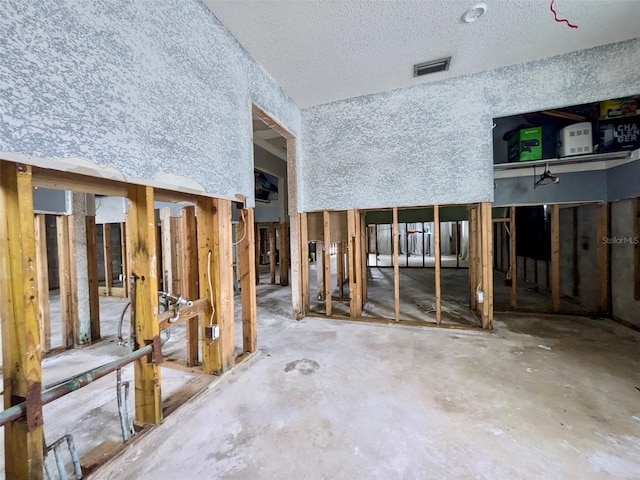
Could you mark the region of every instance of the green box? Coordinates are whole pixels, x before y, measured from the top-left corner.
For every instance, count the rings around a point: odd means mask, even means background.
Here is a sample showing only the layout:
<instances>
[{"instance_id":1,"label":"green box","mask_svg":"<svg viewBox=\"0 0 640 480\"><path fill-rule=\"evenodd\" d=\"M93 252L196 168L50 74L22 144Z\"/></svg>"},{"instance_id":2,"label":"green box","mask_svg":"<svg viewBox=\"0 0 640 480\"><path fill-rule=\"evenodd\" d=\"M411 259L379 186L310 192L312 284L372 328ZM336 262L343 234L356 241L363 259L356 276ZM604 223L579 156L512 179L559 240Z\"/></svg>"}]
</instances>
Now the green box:
<instances>
[{"instance_id":1,"label":"green box","mask_svg":"<svg viewBox=\"0 0 640 480\"><path fill-rule=\"evenodd\" d=\"M528 128L523 128L515 132L508 141L508 162L527 161L538 160L542 159L542 127L532 127Z\"/></svg>"}]
</instances>

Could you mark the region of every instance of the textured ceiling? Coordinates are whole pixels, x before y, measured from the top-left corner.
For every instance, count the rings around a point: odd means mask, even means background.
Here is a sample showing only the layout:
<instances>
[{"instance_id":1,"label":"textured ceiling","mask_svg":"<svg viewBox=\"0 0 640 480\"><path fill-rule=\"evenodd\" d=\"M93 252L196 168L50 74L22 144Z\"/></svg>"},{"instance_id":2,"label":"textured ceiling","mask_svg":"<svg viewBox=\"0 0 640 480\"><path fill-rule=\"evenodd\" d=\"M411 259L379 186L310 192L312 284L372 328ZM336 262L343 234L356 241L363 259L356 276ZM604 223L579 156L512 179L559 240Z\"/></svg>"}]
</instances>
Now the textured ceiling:
<instances>
[{"instance_id":1,"label":"textured ceiling","mask_svg":"<svg viewBox=\"0 0 640 480\"><path fill-rule=\"evenodd\" d=\"M460 20L464 11L476 2L472 0L368 1L357 0L341 1L314 0L302 1L204 0L206 4L257 61L262 64L299 106L303 107L519 63L628 39L638 36L640 20L640 0L555 0L555 8L559 15L578 25L577 30L555 22L547 0L486 0L488 12L475 23L467 24ZM413 64L453 55L450 71L413 79Z\"/></svg>"}]
</instances>

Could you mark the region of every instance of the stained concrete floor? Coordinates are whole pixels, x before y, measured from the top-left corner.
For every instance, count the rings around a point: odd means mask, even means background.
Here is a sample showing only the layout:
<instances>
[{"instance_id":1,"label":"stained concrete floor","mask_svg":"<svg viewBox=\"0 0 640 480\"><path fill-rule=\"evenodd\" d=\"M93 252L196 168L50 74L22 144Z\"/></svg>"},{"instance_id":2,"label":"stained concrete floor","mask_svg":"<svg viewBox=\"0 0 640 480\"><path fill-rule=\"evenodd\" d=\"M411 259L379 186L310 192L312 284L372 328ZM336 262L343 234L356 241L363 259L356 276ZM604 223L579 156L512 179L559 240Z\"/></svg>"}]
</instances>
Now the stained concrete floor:
<instances>
[{"instance_id":1,"label":"stained concrete floor","mask_svg":"<svg viewBox=\"0 0 640 480\"><path fill-rule=\"evenodd\" d=\"M495 334L427 328L375 325L311 318L298 322L290 321L290 289L263 283L268 279L263 268L262 282L258 287L258 353L166 418L163 424L129 446L125 452L90 477L100 479L247 478L566 478L571 479L640 478L640 334L607 320L578 317L497 314ZM49 443L65 433L72 433L81 456L105 441L120 442L115 399L115 380L113 375L45 407L45 434ZM103 324L105 339L93 346L49 357L44 362L45 383L117 358L123 351L113 341L114 328ZM174 368L184 360L184 327L176 326L163 352L169 357L162 371L165 400L199 377L182 367ZM106 319L118 315L123 301L102 299ZM236 347L239 352L241 342L239 297L236 301ZM131 380L132 372L125 368L124 377Z\"/></svg>"},{"instance_id":2,"label":"stained concrete floor","mask_svg":"<svg viewBox=\"0 0 640 480\"><path fill-rule=\"evenodd\" d=\"M495 334L414 327L376 325L315 318L291 322L287 309L289 289L259 286L259 352L174 413L159 426L95 474L94 479L259 478L363 478L540 479L636 479L640 475L640 334L608 320L561 316L497 315Z\"/></svg>"}]
</instances>

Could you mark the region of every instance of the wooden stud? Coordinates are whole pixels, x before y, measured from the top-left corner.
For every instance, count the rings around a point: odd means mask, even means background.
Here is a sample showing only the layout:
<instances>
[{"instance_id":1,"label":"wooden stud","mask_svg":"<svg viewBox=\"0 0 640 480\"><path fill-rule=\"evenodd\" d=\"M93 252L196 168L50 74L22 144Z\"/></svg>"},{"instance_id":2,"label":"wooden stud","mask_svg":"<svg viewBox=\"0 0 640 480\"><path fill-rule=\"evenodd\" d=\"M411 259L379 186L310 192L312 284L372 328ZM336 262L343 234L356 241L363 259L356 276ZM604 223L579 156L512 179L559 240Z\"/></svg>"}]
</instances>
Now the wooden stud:
<instances>
[{"instance_id":1,"label":"wooden stud","mask_svg":"<svg viewBox=\"0 0 640 480\"><path fill-rule=\"evenodd\" d=\"M398 227L398 212L397 207L393 207L393 229L392 233L393 237L393 257L394 279L394 319L397 323L400 319L400 293L398 247L399 234Z\"/></svg>"},{"instance_id":2,"label":"wooden stud","mask_svg":"<svg viewBox=\"0 0 640 480\"><path fill-rule=\"evenodd\" d=\"M362 315L362 298L361 257L360 223L358 210L347 210L348 241L348 254L347 267L349 284L350 312L350 317L357 318Z\"/></svg>"},{"instance_id":3,"label":"wooden stud","mask_svg":"<svg viewBox=\"0 0 640 480\"><path fill-rule=\"evenodd\" d=\"M97 230L95 220L95 216L86 216L85 220L86 224L88 281L91 339L92 342L99 340L101 337L100 314L99 294L98 273L97 242ZM126 275L124 275L124 286L128 284ZM126 256L123 262L126 265Z\"/></svg>"},{"instance_id":4,"label":"wooden stud","mask_svg":"<svg viewBox=\"0 0 640 480\"><path fill-rule=\"evenodd\" d=\"M436 314L436 324L440 326L441 320L441 250L439 206L434 204L434 232L435 264L435 292Z\"/></svg>"},{"instance_id":5,"label":"wooden stud","mask_svg":"<svg viewBox=\"0 0 640 480\"><path fill-rule=\"evenodd\" d=\"M299 216L300 236L301 250L301 264L302 296L301 316L304 316L309 311L310 305L310 289L309 266L309 253L308 230L308 224L307 213L301 213Z\"/></svg>"},{"instance_id":6,"label":"wooden stud","mask_svg":"<svg viewBox=\"0 0 640 480\"><path fill-rule=\"evenodd\" d=\"M190 300L194 300L198 298L198 260L195 206L182 207L181 222L182 267L182 295ZM199 365L199 320L197 315L187 320L186 329L186 364L190 367Z\"/></svg>"},{"instance_id":7,"label":"wooden stud","mask_svg":"<svg viewBox=\"0 0 640 480\"><path fill-rule=\"evenodd\" d=\"M425 260L426 246L425 237L426 239L425 226L425 222L422 222L422 267L425 268Z\"/></svg>"},{"instance_id":8,"label":"wooden stud","mask_svg":"<svg viewBox=\"0 0 640 480\"><path fill-rule=\"evenodd\" d=\"M129 246L131 274L136 277L135 288L135 305L133 305L135 316L136 349L142 347L159 336L159 322L157 263L156 240L156 225L153 187L130 185L128 189L128 196L130 207L127 219L130 242ZM157 424L162 420L161 371L160 366L151 362L148 357L143 357L134 363L135 398L136 419L141 422Z\"/></svg>"},{"instance_id":9,"label":"wooden stud","mask_svg":"<svg viewBox=\"0 0 640 480\"><path fill-rule=\"evenodd\" d=\"M169 207L164 207L160 209L161 238L162 252L162 275L161 282L165 291L171 291L172 287L172 262L171 217L171 211Z\"/></svg>"},{"instance_id":10,"label":"wooden stud","mask_svg":"<svg viewBox=\"0 0 640 480\"><path fill-rule=\"evenodd\" d=\"M242 313L243 337L243 350L246 354L256 351L257 341L257 325L256 320L257 316L256 295L255 264L254 209L241 209L238 227L240 239L237 249L238 253L241 289Z\"/></svg>"},{"instance_id":11,"label":"wooden stud","mask_svg":"<svg viewBox=\"0 0 640 480\"><path fill-rule=\"evenodd\" d=\"M360 223L360 230L359 230L361 242L360 249L360 255L361 267L359 279L360 281L360 288L359 293L361 297L361 302L363 310L366 303L368 295L367 286L367 262L368 256L366 236L366 228L367 230L365 215L363 214L358 214Z\"/></svg>"},{"instance_id":12,"label":"wooden stud","mask_svg":"<svg viewBox=\"0 0 640 480\"><path fill-rule=\"evenodd\" d=\"M260 236L260 229L258 224L255 224L254 228L255 250L254 256L255 258L255 276L256 284L260 284L260 243L261 245Z\"/></svg>"},{"instance_id":13,"label":"wooden stud","mask_svg":"<svg viewBox=\"0 0 640 480\"><path fill-rule=\"evenodd\" d=\"M269 223L269 254L270 276L270 283L275 285L276 281L276 266L277 262L276 253L276 227L274 222Z\"/></svg>"},{"instance_id":14,"label":"wooden stud","mask_svg":"<svg viewBox=\"0 0 640 480\"><path fill-rule=\"evenodd\" d=\"M511 276L510 303L511 309L515 310L517 307L517 271L516 228L516 207L512 206L510 209L510 255L509 260Z\"/></svg>"},{"instance_id":15,"label":"wooden stud","mask_svg":"<svg viewBox=\"0 0 640 480\"><path fill-rule=\"evenodd\" d=\"M560 309L560 249L559 230L560 226L559 217L559 204L550 205L550 217L551 245L551 271L550 275L551 281L552 307L554 312L558 312Z\"/></svg>"},{"instance_id":16,"label":"wooden stud","mask_svg":"<svg viewBox=\"0 0 640 480\"><path fill-rule=\"evenodd\" d=\"M214 247L213 252L217 267L214 271L213 277L215 309L215 321L220 326L221 358L221 371L224 372L233 366L235 362L234 351L234 298L232 252L232 235L231 210L232 204L230 200L215 199L216 212L215 210Z\"/></svg>"},{"instance_id":17,"label":"wooden stud","mask_svg":"<svg viewBox=\"0 0 640 480\"><path fill-rule=\"evenodd\" d=\"M27 416L4 425L5 471L6 478L21 480L43 478L43 420L41 400L42 379L40 329L38 322L38 257L35 238L31 166L0 161L0 258L0 316L2 324L2 349L4 388L3 395L5 409L27 400Z\"/></svg>"},{"instance_id":18,"label":"wooden stud","mask_svg":"<svg viewBox=\"0 0 640 480\"><path fill-rule=\"evenodd\" d=\"M70 348L74 346L73 327L73 323L74 316L73 312L75 305L73 302L72 283L73 275L71 261L71 242L69 236L70 231L69 226L69 217L65 215L56 216L57 242L58 264L59 270L59 291L62 332L62 343L64 348Z\"/></svg>"},{"instance_id":19,"label":"wooden stud","mask_svg":"<svg viewBox=\"0 0 640 480\"><path fill-rule=\"evenodd\" d=\"M113 279L112 264L111 232L111 225L106 222L103 226L103 240L104 262L105 288L106 296L112 296L112 283Z\"/></svg>"},{"instance_id":20,"label":"wooden stud","mask_svg":"<svg viewBox=\"0 0 640 480\"><path fill-rule=\"evenodd\" d=\"M330 250L331 246L330 227L330 212L325 210L323 213L323 237L324 241L323 260L324 282L325 294L325 312L326 316L331 316L332 307L331 296L332 289L331 284L331 261Z\"/></svg>"},{"instance_id":21,"label":"wooden stud","mask_svg":"<svg viewBox=\"0 0 640 480\"><path fill-rule=\"evenodd\" d=\"M70 328L67 332L67 346L72 347L79 344L79 314L78 305L79 301L78 292L78 274L75 250L75 244L74 215L69 215L67 221L69 248L69 263L70 273L69 277L70 283L69 289L71 306L70 311L71 315L69 324Z\"/></svg>"},{"instance_id":22,"label":"wooden stud","mask_svg":"<svg viewBox=\"0 0 640 480\"><path fill-rule=\"evenodd\" d=\"M171 244L171 273L172 277L171 279L170 290L175 293L181 293L183 290L183 281L182 276L184 272L182 264L183 260L182 248L182 236L180 232L181 224L181 217L170 217L169 222L170 226Z\"/></svg>"},{"instance_id":23,"label":"wooden stud","mask_svg":"<svg viewBox=\"0 0 640 480\"><path fill-rule=\"evenodd\" d=\"M129 284L128 280L129 275L128 268L128 260L127 239L127 235L126 222L124 222L120 224L121 256L121 267L123 282L123 294L122 292L123 298L129 298Z\"/></svg>"},{"instance_id":24,"label":"wooden stud","mask_svg":"<svg viewBox=\"0 0 640 480\"><path fill-rule=\"evenodd\" d=\"M551 304L554 312L560 311L560 205L556 204L550 206L551 220Z\"/></svg>"},{"instance_id":25,"label":"wooden stud","mask_svg":"<svg viewBox=\"0 0 640 480\"><path fill-rule=\"evenodd\" d=\"M598 313L602 315L607 315L611 313L610 274L610 246L606 241L610 236L609 218L610 214L610 205L607 203L601 203L597 205L596 225L597 231L597 250L598 300Z\"/></svg>"},{"instance_id":26,"label":"wooden stud","mask_svg":"<svg viewBox=\"0 0 640 480\"><path fill-rule=\"evenodd\" d=\"M279 259L280 269L279 273L281 286L289 286L289 245L288 224L282 221L279 225Z\"/></svg>"},{"instance_id":27,"label":"wooden stud","mask_svg":"<svg viewBox=\"0 0 640 480\"><path fill-rule=\"evenodd\" d=\"M337 281L338 295L340 299L344 299L344 261L343 257L344 253L344 246L343 242L337 242L337 253L336 257L337 271Z\"/></svg>"},{"instance_id":28,"label":"wooden stud","mask_svg":"<svg viewBox=\"0 0 640 480\"><path fill-rule=\"evenodd\" d=\"M408 227L408 223L405 222L404 226L405 246L405 255L406 267L409 267L409 240Z\"/></svg>"},{"instance_id":29,"label":"wooden stud","mask_svg":"<svg viewBox=\"0 0 640 480\"><path fill-rule=\"evenodd\" d=\"M640 198L635 198L633 201L634 208L633 217L634 229L633 227L635 244L634 249L634 296L635 300L640 300Z\"/></svg>"},{"instance_id":30,"label":"wooden stud","mask_svg":"<svg viewBox=\"0 0 640 480\"><path fill-rule=\"evenodd\" d=\"M213 298L213 318L210 307L202 318L202 338L203 372L207 374L221 374L234 365L234 324L232 247L231 202L227 200L199 197L197 203L197 219L200 298ZM219 339L208 338L207 331L210 325L218 325Z\"/></svg>"},{"instance_id":31,"label":"wooden stud","mask_svg":"<svg viewBox=\"0 0 640 480\"><path fill-rule=\"evenodd\" d=\"M37 214L34 219L34 230L36 246L36 255L38 290L38 320L40 331L40 336L43 353L49 352L51 345L51 333L49 287L47 255L45 214Z\"/></svg>"},{"instance_id":32,"label":"wooden stud","mask_svg":"<svg viewBox=\"0 0 640 480\"><path fill-rule=\"evenodd\" d=\"M573 225L572 240L573 240L572 245L572 293L575 298L579 295L579 268L578 257L579 253L578 244L578 207L572 207L572 221Z\"/></svg>"},{"instance_id":33,"label":"wooden stud","mask_svg":"<svg viewBox=\"0 0 640 480\"><path fill-rule=\"evenodd\" d=\"M213 374L221 372L220 341L208 337L207 332L208 325L216 325L216 319L213 313L213 307L216 303L215 294L210 290L214 288L214 275L217 270L216 256L214 256L215 248L214 244L217 237L214 233L216 226L216 203L214 199L207 197L200 197L197 202L197 233L199 276L199 296L208 300L206 309L202 316L200 321L202 329L201 335L203 364L203 374Z\"/></svg>"},{"instance_id":34,"label":"wooden stud","mask_svg":"<svg viewBox=\"0 0 640 480\"><path fill-rule=\"evenodd\" d=\"M459 263L460 257L461 237L461 233L460 222L456 220L456 268L460 267Z\"/></svg>"},{"instance_id":35,"label":"wooden stud","mask_svg":"<svg viewBox=\"0 0 640 480\"><path fill-rule=\"evenodd\" d=\"M469 208L469 275L470 297L470 306L473 310L477 310L477 296L476 298L477 287L479 283L479 273L477 267L477 259L478 247L477 243L478 235L478 210L477 206Z\"/></svg>"},{"instance_id":36,"label":"wooden stud","mask_svg":"<svg viewBox=\"0 0 640 480\"><path fill-rule=\"evenodd\" d=\"M378 258L379 254L378 245L378 224L375 224L375 249L376 263L376 267L378 267Z\"/></svg>"},{"instance_id":37,"label":"wooden stud","mask_svg":"<svg viewBox=\"0 0 640 480\"><path fill-rule=\"evenodd\" d=\"M486 202L480 203L480 229L481 243L480 241L481 251L480 256L482 277L481 286L484 298L481 307L481 314L482 326L485 330L492 328L493 310L493 279L492 242L493 238L491 234L492 227L491 204Z\"/></svg>"}]
</instances>

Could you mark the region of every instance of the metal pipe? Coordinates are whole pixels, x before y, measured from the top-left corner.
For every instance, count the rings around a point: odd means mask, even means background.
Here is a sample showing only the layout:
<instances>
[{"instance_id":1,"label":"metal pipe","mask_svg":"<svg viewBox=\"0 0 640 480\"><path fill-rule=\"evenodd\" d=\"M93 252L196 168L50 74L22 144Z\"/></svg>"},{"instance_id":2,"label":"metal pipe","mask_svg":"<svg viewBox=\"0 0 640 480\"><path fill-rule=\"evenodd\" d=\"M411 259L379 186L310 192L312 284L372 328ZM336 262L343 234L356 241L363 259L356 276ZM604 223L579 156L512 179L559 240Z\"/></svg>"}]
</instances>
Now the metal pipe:
<instances>
[{"instance_id":1,"label":"metal pipe","mask_svg":"<svg viewBox=\"0 0 640 480\"><path fill-rule=\"evenodd\" d=\"M51 388L42 391L41 402L43 406L85 386L149 354L153 351L153 344L149 344L139 349L129 353L121 358L98 367L69 378ZM20 418L26 413L26 402L22 402L0 412L0 426Z\"/></svg>"}]
</instances>

